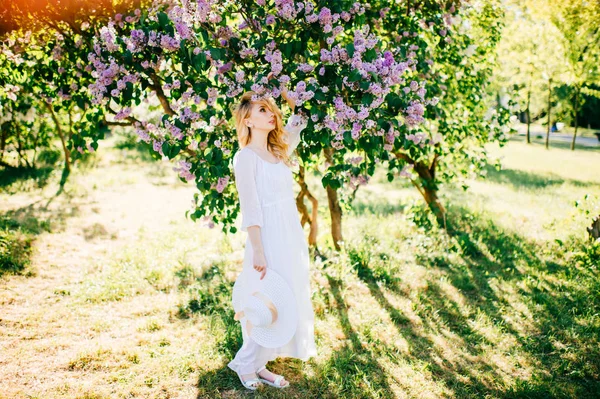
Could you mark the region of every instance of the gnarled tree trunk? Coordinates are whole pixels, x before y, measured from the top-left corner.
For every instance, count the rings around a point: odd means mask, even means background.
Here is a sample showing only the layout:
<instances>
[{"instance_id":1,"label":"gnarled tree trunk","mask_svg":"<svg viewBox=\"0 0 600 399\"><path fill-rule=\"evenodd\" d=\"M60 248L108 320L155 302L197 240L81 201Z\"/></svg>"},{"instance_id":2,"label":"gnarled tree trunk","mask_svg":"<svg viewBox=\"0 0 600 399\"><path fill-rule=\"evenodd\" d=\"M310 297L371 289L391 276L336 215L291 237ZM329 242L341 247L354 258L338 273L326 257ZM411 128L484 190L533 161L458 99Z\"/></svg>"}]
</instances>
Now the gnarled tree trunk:
<instances>
[{"instance_id":1,"label":"gnarled tree trunk","mask_svg":"<svg viewBox=\"0 0 600 399\"><path fill-rule=\"evenodd\" d=\"M429 166L422 162L416 162L409 157L408 155L401 152L395 152L394 154L398 159L402 159L414 167L414 171L418 174L422 184L417 183L415 180L411 179L412 183L422 195L430 209L433 213L439 226L447 229L446 216L446 211L437 194L438 188L435 179L435 175L438 159L438 155L436 155Z\"/></svg>"},{"instance_id":2,"label":"gnarled tree trunk","mask_svg":"<svg viewBox=\"0 0 600 399\"><path fill-rule=\"evenodd\" d=\"M64 186L71 172L71 168L70 151L67 147L67 138L53 109L52 106L44 101L49 111L56 126L56 130L61 142L61 145L64 153L65 159L63 171L60 182L61 189Z\"/></svg>"},{"instance_id":3,"label":"gnarled tree trunk","mask_svg":"<svg viewBox=\"0 0 600 399\"><path fill-rule=\"evenodd\" d=\"M596 240L600 239L600 215L593 220L593 221L592 225L588 228L587 229L589 235L592 240Z\"/></svg>"},{"instance_id":4,"label":"gnarled tree trunk","mask_svg":"<svg viewBox=\"0 0 600 399\"><path fill-rule=\"evenodd\" d=\"M339 243L343 242L342 229L342 212L338 196L337 190L327 185L326 189L331 219L331 233L335 249L340 251L341 247ZM324 152L326 160L331 164L333 164L333 148L325 148Z\"/></svg>"},{"instance_id":5,"label":"gnarled tree trunk","mask_svg":"<svg viewBox=\"0 0 600 399\"><path fill-rule=\"evenodd\" d=\"M307 222L310 227L308 242L309 246L316 248L316 242L318 230L318 225L317 221L318 215L318 200L311 194L305 181L305 167L299 166L298 183L301 189L296 199L297 207L302 216L300 221L303 227ZM312 211L310 215L304 201L305 196L312 203Z\"/></svg>"},{"instance_id":6,"label":"gnarled tree trunk","mask_svg":"<svg viewBox=\"0 0 600 399\"><path fill-rule=\"evenodd\" d=\"M437 185L435 182L435 170L437 157L435 158L431 166L428 166L422 163L417 163L414 165L414 169L419 176L422 182L420 190L416 182L413 181L421 193L429 207L433 213L439 226L446 228L446 211L439 198L437 193L438 189Z\"/></svg>"}]
</instances>

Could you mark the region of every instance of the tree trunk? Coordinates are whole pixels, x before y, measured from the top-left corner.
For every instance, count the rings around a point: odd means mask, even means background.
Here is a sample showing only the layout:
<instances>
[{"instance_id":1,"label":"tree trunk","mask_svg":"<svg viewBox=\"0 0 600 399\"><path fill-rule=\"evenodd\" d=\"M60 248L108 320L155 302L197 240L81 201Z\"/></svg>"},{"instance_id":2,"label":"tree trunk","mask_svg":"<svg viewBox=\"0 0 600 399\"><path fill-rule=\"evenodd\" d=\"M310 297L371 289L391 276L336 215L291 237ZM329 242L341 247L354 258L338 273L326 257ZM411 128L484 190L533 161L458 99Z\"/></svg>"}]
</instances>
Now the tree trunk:
<instances>
[{"instance_id":1,"label":"tree trunk","mask_svg":"<svg viewBox=\"0 0 600 399\"><path fill-rule=\"evenodd\" d=\"M526 109L527 125L527 131L526 140L527 144L531 144L530 133L531 118L530 115L530 107L531 87L531 78L530 80L529 89L527 95L527 105Z\"/></svg>"},{"instance_id":2,"label":"tree trunk","mask_svg":"<svg viewBox=\"0 0 600 399\"><path fill-rule=\"evenodd\" d=\"M337 193L337 190L332 188L328 186L326 189L328 198L328 202L330 211L331 219L331 232L334 245L336 250L341 250L340 244L343 240L342 233L342 212Z\"/></svg>"},{"instance_id":3,"label":"tree trunk","mask_svg":"<svg viewBox=\"0 0 600 399\"><path fill-rule=\"evenodd\" d=\"M150 87L154 90L158 98L165 113L171 116L175 115L175 111L172 108L163 90L161 84L160 79L157 74L152 74L151 77L153 83Z\"/></svg>"},{"instance_id":4,"label":"tree trunk","mask_svg":"<svg viewBox=\"0 0 600 399\"><path fill-rule=\"evenodd\" d=\"M433 213L439 226L445 229L447 228L446 221L446 213L445 209L442 204L437 195L437 190L430 189L425 186L424 185L423 190L425 199L429 207Z\"/></svg>"},{"instance_id":5,"label":"tree trunk","mask_svg":"<svg viewBox=\"0 0 600 399\"><path fill-rule=\"evenodd\" d=\"M5 130L1 130L0 133L0 161L2 161L5 153L6 143L7 135L8 137L8 132Z\"/></svg>"},{"instance_id":6,"label":"tree trunk","mask_svg":"<svg viewBox=\"0 0 600 399\"><path fill-rule=\"evenodd\" d=\"M593 241L600 239L600 215L593 219L592 225L587 229L587 230L590 237Z\"/></svg>"},{"instance_id":7,"label":"tree trunk","mask_svg":"<svg viewBox=\"0 0 600 399\"><path fill-rule=\"evenodd\" d=\"M50 104L44 102L49 110L53 120L56 126L57 132L61 141L61 145L65 156L65 161L63 171L61 178L60 184L61 188L65 184L68 177L70 175L71 169L70 152L66 145L65 135L64 134L59 121Z\"/></svg>"},{"instance_id":8,"label":"tree trunk","mask_svg":"<svg viewBox=\"0 0 600 399\"><path fill-rule=\"evenodd\" d=\"M26 139L25 138L22 142L21 138L22 138L21 132L22 134L22 129L20 129L18 124L15 121L14 126L15 130L17 133L17 137L16 135L18 145L17 147L17 151L19 156L19 160L18 165L21 166L22 162L23 161L24 161L27 168L31 168L31 166L28 160L27 156L26 151L24 148L23 144Z\"/></svg>"},{"instance_id":9,"label":"tree trunk","mask_svg":"<svg viewBox=\"0 0 600 399\"><path fill-rule=\"evenodd\" d=\"M301 189L296 199L297 207L302 216L301 221L303 227L307 222L310 227L308 242L309 246L316 248L316 242L318 230L318 224L317 220L318 216L318 200L311 194L305 181L305 168L300 165L298 176L298 184L300 185ZM310 215L304 201L304 197L307 197L312 204L312 211Z\"/></svg>"},{"instance_id":10,"label":"tree trunk","mask_svg":"<svg viewBox=\"0 0 600 399\"><path fill-rule=\"evenodd\" d=\"M337 189L327 186L326 189L331 219L331 233L335 249L339 251L341 248L340 243L343 242L342 231L342 212L338 197ZM333 164L333 148L325 148L324 153L328 163Z\"/></svg>"},{"instance_id":11,"label":"tree trunk","mask_svg":"<svg viewBox=\"0 0 600 399\"><path fill-rule=\"evenodd\" d=\"M574 108L574 130L573 139L571 145L571 150L574 150L576 141L578 126L578 117L579 101L580 89L581 88L577 87L576 92Z\"/></svg>"},{"instance_id":12,"label":"tree trunk","mask_svg":"<svg viewBox=\"0 0 600 399\"><path fill-rule=\"evenodd\" d=\"M419 163L414 164L414 169L423 183L419 186L413 179L413 183L422 195L434 215L439 226L445 229L447 228L446 217L446 211L437 194L438 188L435 182L435 171L436 163L435 160L429 168L425 164Z\"/></svg>"},{"instance_id":13,"label":"tree trunk","mask_svg":"<svg viewBox=\"0 0 600 399\"><path fill-rule=\"evenodd\" d=\"M548 149L549 147L549 139L551 123L551 89L552 79L549 79L548 86L548 107L547 130L545 145L545 148Z\"/></svg>"}]
</instances>

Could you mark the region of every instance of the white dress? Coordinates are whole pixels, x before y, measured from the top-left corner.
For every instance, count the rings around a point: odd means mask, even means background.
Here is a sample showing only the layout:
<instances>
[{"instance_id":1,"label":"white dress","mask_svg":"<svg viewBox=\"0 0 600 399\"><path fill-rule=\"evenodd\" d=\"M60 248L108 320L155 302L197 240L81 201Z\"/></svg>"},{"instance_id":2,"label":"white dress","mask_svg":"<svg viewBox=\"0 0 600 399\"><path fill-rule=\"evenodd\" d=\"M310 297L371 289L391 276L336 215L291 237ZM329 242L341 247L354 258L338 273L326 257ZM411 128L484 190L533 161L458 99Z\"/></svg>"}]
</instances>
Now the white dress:
<instances>
[{"instance_id":1,"label":"white dress","mask_svg":"<svg viewBox=\"0 0 600 399\"><path fill-rule=\"evenodd\" d=\"M300 220L294 197L292 171L282 162L274 163L264 160L250 148L245 147L236 153L233 158L235 181L239 196L242 216L241 231L247 231L247 226L260 225L261 236L268 274L270 268L282 276L294 292L298 308L298 328L290 342L280 348L268 348L260 346L250 339L245 330L245 326L241 324L244 340L244 344L236 356L227 366L241 374L252 372L278 357L292 357L304 360L316 355L316 345L314 339L314 314L312 305L309 275L309 257L308 246ZM299 115L292 115L285 128L289 135L289 155L295 149L300 141L300 131L307 126ZM242 279L258 273L253 267L253 248L247 236L242 270L237 278ZM253 370L249 370L249 358L254 362Z\"/></svg>"}]
</instances>

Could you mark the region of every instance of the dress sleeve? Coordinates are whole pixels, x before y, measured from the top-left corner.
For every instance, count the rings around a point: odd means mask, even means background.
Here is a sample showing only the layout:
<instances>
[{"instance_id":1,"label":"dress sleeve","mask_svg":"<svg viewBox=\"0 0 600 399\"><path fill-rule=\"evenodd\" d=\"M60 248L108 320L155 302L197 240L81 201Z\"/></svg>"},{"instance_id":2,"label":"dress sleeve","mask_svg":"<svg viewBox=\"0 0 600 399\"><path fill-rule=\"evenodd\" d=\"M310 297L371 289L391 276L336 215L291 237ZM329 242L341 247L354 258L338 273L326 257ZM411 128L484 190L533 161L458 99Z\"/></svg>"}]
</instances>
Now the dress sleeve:
<instances>
[{"instance_id":1,"label":"dress sleeve","mask_svg":"<svg viewBox=\"0 0 600 399\"><path fill-rule=\"evenodd\" d=\"M257 163L254 155L249 151L241 151L235 154L233 161L236 188L237 188L242 216L242 220L241 231L247 231L248 226L263 226L263 218L262 211L257 189L256 180Z\"/></svg>"},{"instance_id":2,"label":"dress sleeve","mask_svg":"<svg viewBox=\"0 0 600 399\"><path fill-rule=\"evenodd\" d=\"M300 132L307 126L307 122L304 118L296 114L291 115L285 128L289 135L288 138L288 156L290 156L300 142Z\"/></svg>"}]
</instances>

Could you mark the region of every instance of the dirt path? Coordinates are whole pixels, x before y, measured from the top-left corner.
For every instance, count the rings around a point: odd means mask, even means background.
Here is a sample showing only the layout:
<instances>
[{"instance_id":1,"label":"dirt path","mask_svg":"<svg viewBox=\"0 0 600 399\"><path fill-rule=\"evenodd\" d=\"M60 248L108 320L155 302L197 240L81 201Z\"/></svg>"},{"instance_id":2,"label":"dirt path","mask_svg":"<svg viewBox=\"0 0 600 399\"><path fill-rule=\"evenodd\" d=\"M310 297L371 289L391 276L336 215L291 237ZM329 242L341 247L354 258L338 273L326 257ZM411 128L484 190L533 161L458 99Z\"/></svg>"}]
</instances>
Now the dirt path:
<instances>
[{"instance_id":1,"label":"dirt path","mask_svg":"<svg viewBox=\"0 0 600 399\"><path fill-rule=\"evenodd\" d=\"M132 339L139 339L139 326L131 321L141 312L154 313L153 309L174 307L173 296L168 293L162 294L163 299L147 301L143 294L128 301L101 303L81 307L80 297L71 295L81 289L82 282L97 272L99 260L107 259L122 248L133 245L139 235L163 230L173 223L186 223L184 212L188 208L194 191L192 186L178 182L169 165L154 164L149 167L153 172L148 176L142 175L134 164L121 164L117 153L101 156L100 164L84 173L75 173L65 194L53 200L48 207L44 206L57 188L48 186L43 192L12 195L0 194L0 213L9 215L18 220L29 218L49 221L53 231L37 235L32 265L33 276L5 276L0 283L0 398L41 397L74 397L93 393L94 397L114 397L104 372L90 379L89 371L100 371L111 363L130 360L137 355L129 350ZM172 396L193 397L193 385L188 385ZM86 352L93 358L86 362ZM108 351L104 358L101 351Z\"/></svg>"}]
</instances>

